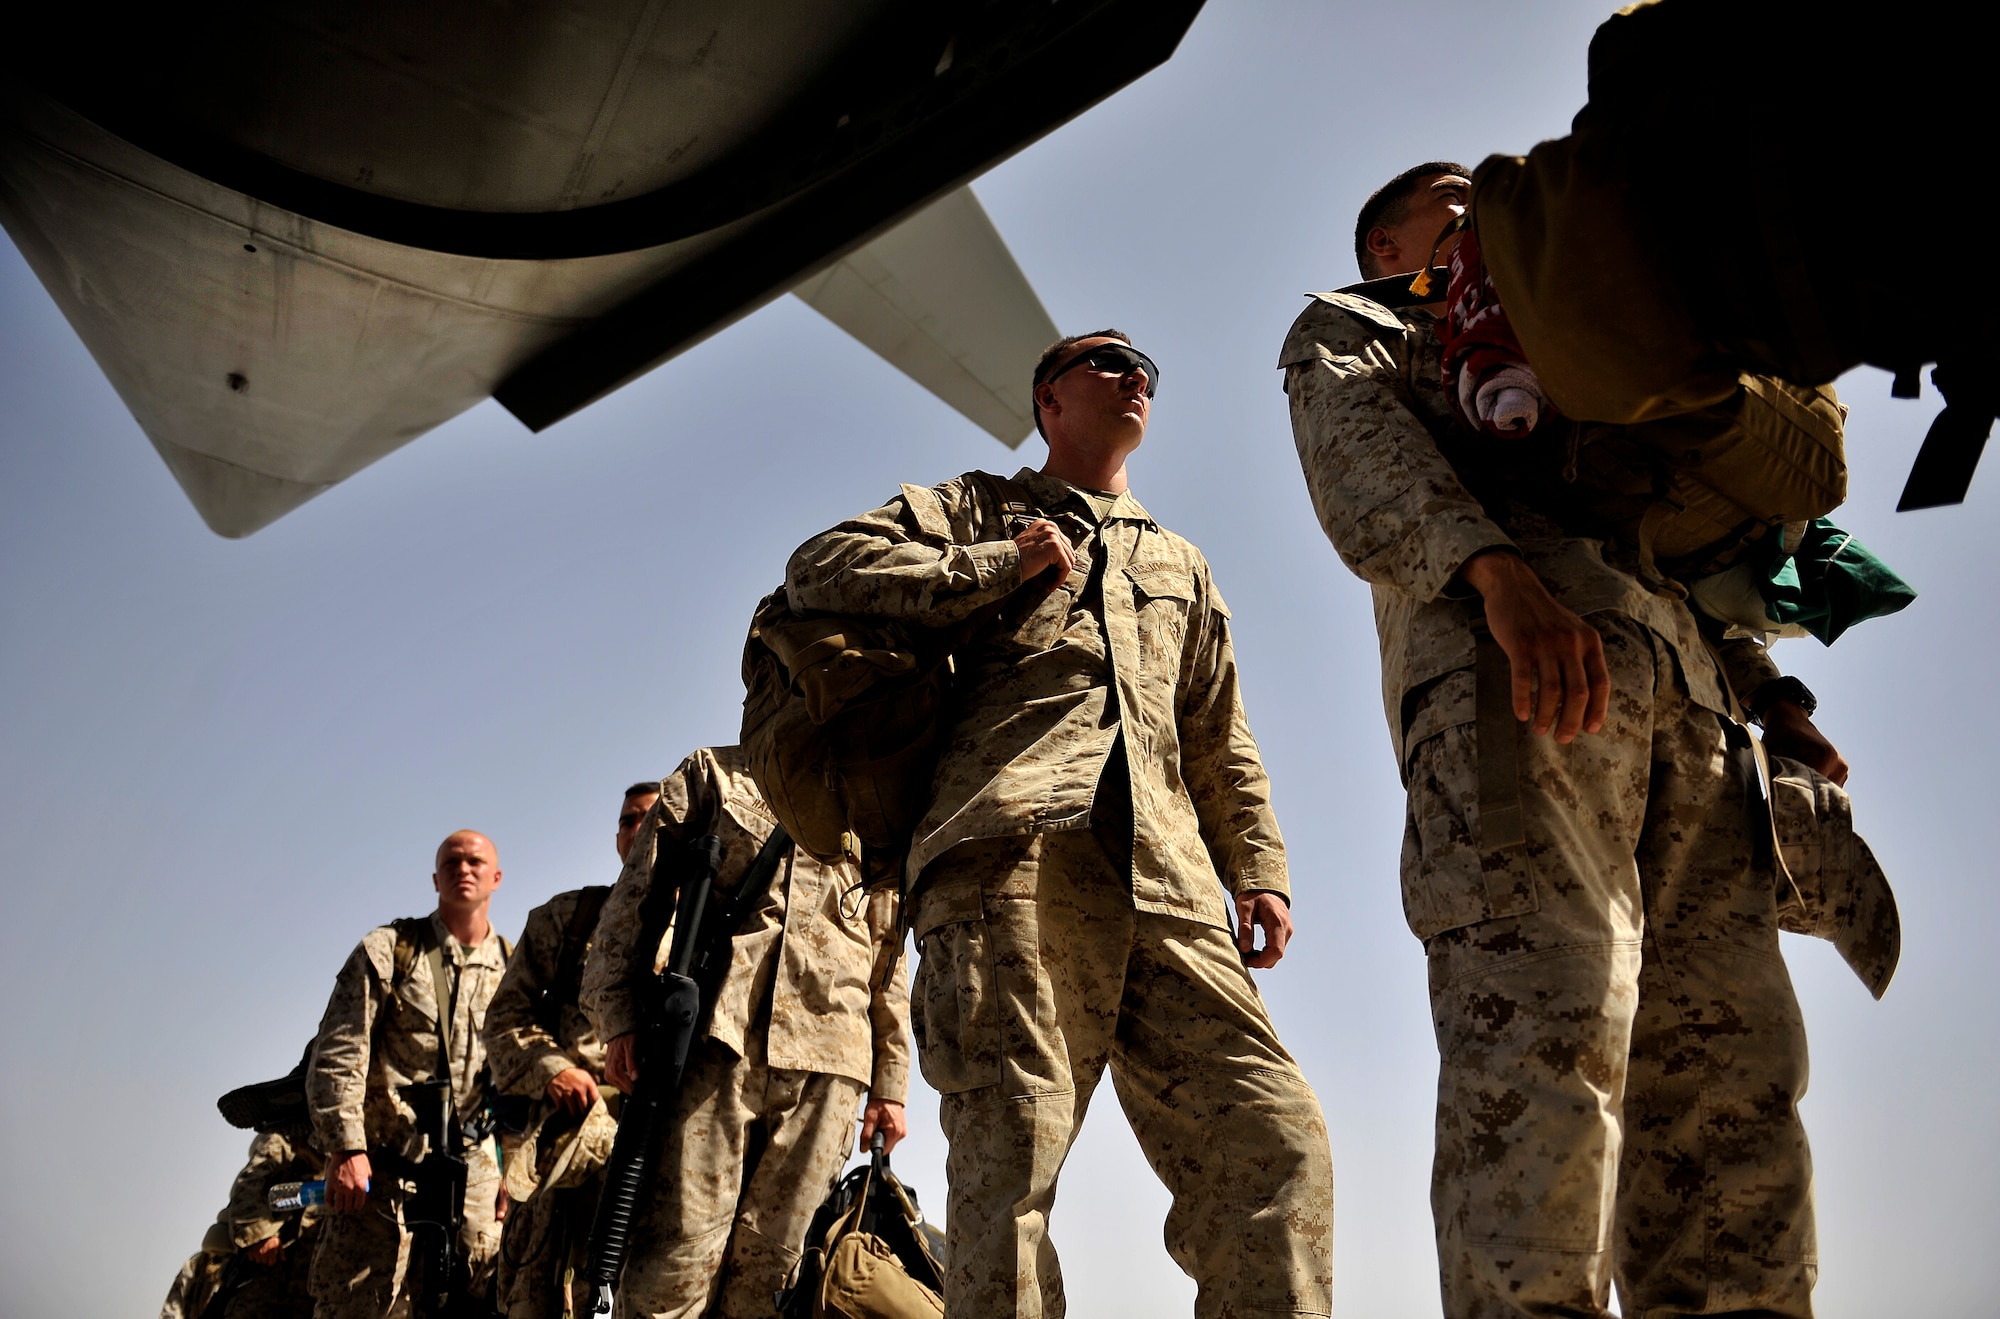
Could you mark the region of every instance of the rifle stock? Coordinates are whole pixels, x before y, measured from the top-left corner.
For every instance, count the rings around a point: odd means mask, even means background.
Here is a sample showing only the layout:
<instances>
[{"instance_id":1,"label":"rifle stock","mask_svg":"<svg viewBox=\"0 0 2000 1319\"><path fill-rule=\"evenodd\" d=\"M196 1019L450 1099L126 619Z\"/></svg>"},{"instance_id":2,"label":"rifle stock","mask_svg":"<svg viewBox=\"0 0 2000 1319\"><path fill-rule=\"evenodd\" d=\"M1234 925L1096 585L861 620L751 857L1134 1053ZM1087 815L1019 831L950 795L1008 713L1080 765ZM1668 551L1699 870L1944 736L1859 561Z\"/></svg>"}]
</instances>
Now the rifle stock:
<instances>
[{"instance_id":1,"label":"rifle stock","mask_svg":"<svg viewBox=\"0 0 2000 1319\"><path fill-rule=\"evenodd\" d=\"M679 1093L702 1005L700 989L689 974L699 944L702 922L721 858L721 840L710 834L694 841L687 850L675 908L673 942L667 967L654 978L640 1036L640 1069L633 1091L625 1100L592 1228L586 1275L593 1292L592 1313L607 1316L627 1253L645 1179ZM663 896L675 850L663 839L655 857L652 897ZM659 932L649 920L642 947L657 947Z\"/></svg>"}]
</instances>

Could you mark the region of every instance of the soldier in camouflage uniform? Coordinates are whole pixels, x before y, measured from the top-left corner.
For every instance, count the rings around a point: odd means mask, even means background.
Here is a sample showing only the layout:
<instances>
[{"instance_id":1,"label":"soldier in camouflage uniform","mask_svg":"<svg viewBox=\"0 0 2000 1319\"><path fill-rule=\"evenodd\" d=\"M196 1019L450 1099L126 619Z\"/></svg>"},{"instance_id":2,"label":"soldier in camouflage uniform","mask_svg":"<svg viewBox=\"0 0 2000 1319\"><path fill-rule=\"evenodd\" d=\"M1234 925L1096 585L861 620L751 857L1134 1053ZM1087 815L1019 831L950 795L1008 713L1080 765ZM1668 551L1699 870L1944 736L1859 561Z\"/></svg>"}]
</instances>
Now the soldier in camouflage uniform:
<instances>
[{"instance_id":1,"label":"soldier in camouflage uniform","mask_svg":"<svg viewBox=\"0 0 2000 1319\"><path fill-rule=\"evenodd\" d=\"M891 1147L906 1133L908 990L901 970L893 894L863 895L852 863L826 865L793 848L783 857L769 892L735 935L729 967L703 1037L691 1050L681 1096L640 1211L617 1299L620 1317L762 1319L799 1256L810 1221L853 1148L853 1121L860 1114L864 1145L879 1126ZM635 1082L639 983L665 962L666 940L647 947L641 920L658 851L713 833L723 841L718 896L741 881L776 825L736 746L698 749L663 783L604 910L584 976L583 1004L608 1046L606 1078L625 1091Z\"/></svg>"},{"instance_id":2,"label":"soldier in camouflage uniform","mask_svg":"<svg viewBox=\"0 0 2000 1319\"><path fill-rule=\"evenodd\" d=\"M1290 934L1286 861L1259 755L1241 704L1227 608L1198 549L1160 526L1127 489L1125 460L1144 435L1158 372L1115 331L1061 340L1039 364L1032 387L1050 461L1007 482L978 472L933 488L906 486L897 498L806 543L791 557L786 584L792 608L945 628L1000 600L1018 600L954 657L958 674L932 806L917 828L907 868L920 951L912 1017L924 1076L942 1094L941 1121L950 1144L946 1305L953 1316L1062 1316L1067 1306L1047 1225L1060 1169L1104 1071L1156 1173L1174 1195L1165 1230L1170 1255L1198 1283L1197 1315L1330 1313L1333 1170L1316 1096L1278 1038L1246 966L1275 965Z\"/></svg>"},{"instance_id":3,"label":"soldier in camouflage uniform","mask_svg":"<svg viewBox=\"0 0 2000 1319\"><path fill-rule=\"evenodd\" d=\"M304 1131L281 1129L257 1134L251 1143L248 1161L233 1181L227 1205L205 1235L202 1250L190 1258L177 1278L162 1309L161 1319L305 1319L314 1308L306 1280L318 1236L319 1210L309 1209L298 1215L275 1216L268 1207L268 1191L274 1184L318 1178L324 1162ZM231 1295L222 1308L209 1309L217 1289L232 1272L238 1275Z\"/></svg>"},{"instance_id":4,"label":"soldier in camouflage uniform","mask_svg":"<svg viewBox=\"0 0 2000 1319\"><path fill-rule=\"evenodd\" d=\"M579 1004L583 969L610 886L594 886L559 894L529 913L517 947L486 1014L485 1041L493 1082L501 1090L539 1100L527 1140L508 1152L507 1179L511 1206L502 1237L495 1292L498 1311L509 1319L561 1319L587 1303L588 1289L575 1280L588 1257L588 1237L616 1120L599 1088L604 1078L604 1045ZM622 863L658 795L657 781L629 787L622 801L615 844Z\"/></svg>"},{"instance_id":5,"label":"soldier in camouflage uniform","mask_svg":"<svg viewBox=\"0 0 2000 1319\"><path fill-rule=\"evenodd\" d=\"M1449 456L1507 442L1462 432L1443 394L1434 307L1395 312L1350 293L1317 294L1287 336L1280 361L1304 473L1322 524L1344 561L1373 587L1390 735L1409 796L1401 878L1407 919L1426 947L1441 1069L1433 1195L1447 1316L1604 1316L1614 1279L1627 1316L1736 1313L1805 1318L1816 1268L1809 1154L1796 1106L1807 1082L1805 1036L1777 933L1821 921L1831 907L1792 922L1771 868L1752 863L1758 844L1731 735L1732 692L1746 695L1781 778L1779 831L1799 884L1868 893L1844 911L1847 942L1875 947L1869 988L1879 994L1893 965L1893 902L1846 814L1845 763L1810 722L1809 695L1749 639L1708 644L1675 584L1642 573L1636 554L1616 543L1584 538L1509 496L1475 497ZM1463 209L1468 184L1460 167L1437 161L1405 173L1371 200L1357 228L1357 256L1369 278L1419 271L1441 227ZM1498 724L1515 744L1523 844L1488 846L1482 819L1476 624L1496 642ZM1822 848L1838 872L1822 879Z\"/></svg>"},{"instance_id":6,"label":"soldier in camouflage uniform","mask_svg":"<svg viewBox=\"0 0 2000 1319\"><path fill-rule=\"evenodd\" d=\"M501 980L508 949L487 918L490 899L502 878L492 841L473 831L459 831L440 844L433 881L439 904L429 918L378 927L363 938L339 973L318 1033L306 1075L306 1094L317 1146L330 1152L327 1175L329 1211L310 1274L316 1319L371 1319L407 1312L412 1295L410 1234L402 1222L407 1186L396 1166L421 1159L427 1150L402 1087L437 1076L442 1055L460 1121L472 1119L484 1102L480 1078L486 1060L481 1036L486 1008ZM476 1297L489 1294L503 1211L497 1151L490 1137L462 1153L469 1163L462 1240ZM443 986L433 973L433 963L443 968ZM449 1023L441 1046L440 1020Z\"/></svg>"}]
</instances>

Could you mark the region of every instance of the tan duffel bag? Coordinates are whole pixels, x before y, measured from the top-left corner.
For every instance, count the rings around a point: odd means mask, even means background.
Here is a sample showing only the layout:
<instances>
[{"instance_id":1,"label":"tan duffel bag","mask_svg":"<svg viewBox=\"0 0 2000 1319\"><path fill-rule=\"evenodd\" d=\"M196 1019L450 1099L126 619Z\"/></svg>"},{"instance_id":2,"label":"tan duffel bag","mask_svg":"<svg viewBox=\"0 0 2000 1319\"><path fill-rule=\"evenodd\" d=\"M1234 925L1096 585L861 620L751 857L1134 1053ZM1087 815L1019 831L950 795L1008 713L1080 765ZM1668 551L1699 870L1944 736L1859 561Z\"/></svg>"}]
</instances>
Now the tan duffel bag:
<instances>
[{"instance_id":1,"label":"tan duffel bag","mask_svg":"<svg viewBox=\"0 0 2000 1319\"><path fill-rule=\"evenodd\" d=\"M881 1135L876 1135L869 1164L847 1173L815 1214L804 1252L774 1302L783 1319L942 1319L942 1236L925 1222L913 1194L890 1170Z\"/></svg>"}]
</instances>

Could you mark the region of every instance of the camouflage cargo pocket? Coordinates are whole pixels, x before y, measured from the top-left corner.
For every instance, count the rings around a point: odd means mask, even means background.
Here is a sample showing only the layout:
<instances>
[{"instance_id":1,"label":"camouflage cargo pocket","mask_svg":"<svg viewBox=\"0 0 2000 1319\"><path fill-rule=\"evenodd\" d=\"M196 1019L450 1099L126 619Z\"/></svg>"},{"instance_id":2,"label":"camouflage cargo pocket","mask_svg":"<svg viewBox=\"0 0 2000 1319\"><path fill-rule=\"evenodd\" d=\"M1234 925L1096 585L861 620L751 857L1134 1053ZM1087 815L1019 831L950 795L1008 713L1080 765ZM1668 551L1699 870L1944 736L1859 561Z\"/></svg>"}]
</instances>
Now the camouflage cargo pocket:
<instances>
[{"instance_id":1,"label":"camouflage cargo pocket","mask_svg":"<svg viewBox=\"0 0 2000 1319\"><path fill-rule=\"evenodd\" d=\"M1482 854L1478 845L1478 771L1476 725L1468 722L1446 727L1418 743L1409 755L1406 825L1401 862L1402 892L1407 923L1419 939L1427 940L1440 933L1497 917L1521 915L1538 909L1540 902L1525 848L1519 847Z\"/></svg>"},{"instance_id":2,"label":"camouflage cargo pocket","mask_svg":"<svg viewBox=\"0 0 2000 1319\"><path fill-rule=\"evenodd\" d=\"M911 1024L923 1077L940 1094L954 1094L998 1084L1001 1072L1000 1043L990 931L984 918L942 924L925 932L920 941L921 956L912 987Z\"/></svg>"}]
</instances>

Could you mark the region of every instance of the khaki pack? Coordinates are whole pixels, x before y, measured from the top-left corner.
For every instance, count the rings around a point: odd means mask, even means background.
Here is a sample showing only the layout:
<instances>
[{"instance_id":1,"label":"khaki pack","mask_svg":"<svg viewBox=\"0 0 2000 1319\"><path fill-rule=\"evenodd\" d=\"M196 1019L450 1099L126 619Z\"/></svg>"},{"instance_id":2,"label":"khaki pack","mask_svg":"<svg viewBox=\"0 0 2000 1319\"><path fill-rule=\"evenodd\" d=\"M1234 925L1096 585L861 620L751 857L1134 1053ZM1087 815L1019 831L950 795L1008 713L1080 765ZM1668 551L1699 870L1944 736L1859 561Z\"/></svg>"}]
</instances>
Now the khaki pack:
<instances>
[{"instance_id":1,"label":"khaki pack","mask_svg":"<svg viewBox=\"0 0 2000 1319\"><path fill-rule=\"evenodd\" d=\"M741 669L746 691L741 737L750 773L767 803L797 845L824 862L857 857L871 886L896 879L914 830L930 802L951 678L950 655L985 627L1041 600L1031 586L984 607L950 629L922 629L890 621L796 612L781 587L759 601L745 644ZM1028 506L1013 482L984 473L971 473L964 479L984 485L1003 511L1025 510ZM928 488L904 487L906 499L916 500L937 498Z\"/></svg>"},{"instance_id":2,"label":"khaki pack","mask_svg":"<svg viewBox=\"0 0 2000 1319\"><path fill-rule=\"evenodd\" d=\"M1563 469L1528 501L1548 506L1577 505L1600 530L1638 550L1643 564L1684 580L1718 571L1735 560L1746 546L1785 525L1824 516L1845 501L1847 485L1842 408L1828 387L1801 387L1769 377L1744 375L1725 400L1673 416L1622 426L1576 423L1566 440Z\"/></svg>"},{"instance_id":3,"label":"khaki pack","mask_svg":"<svg viewBox=\"0 0 2000 1319\"><path fill-rule=\"evenodd\" d=\"M1649 561L1679 561L1680 573L1714 571L1773 526L1825 516L1846 499L1843 410L1826 386L1803 386L1739 370L1705 335L1635 215L1633 197L1598 134L1583 132L1541 144L1527 157L1491 156L1474 174L1471 217L1487 272L1542 388L1564 416L1581 423L1564 478L1577 486L1567 502L1588 506Z\"/></svg>"},{"instance_id":4,"label":"khaki pack","mask_svg":"<svg viewBox=\"0 0 2000 1319\"><path fill-rule=\"evenodd\" d=\"M846 1174L815 1214L802 1252L776 1301L783 1319L943 1319L942 1234L925 1222L914 1195L889 1169L879 1135L869 1164Z\"/></svg>"}]
</instances>

